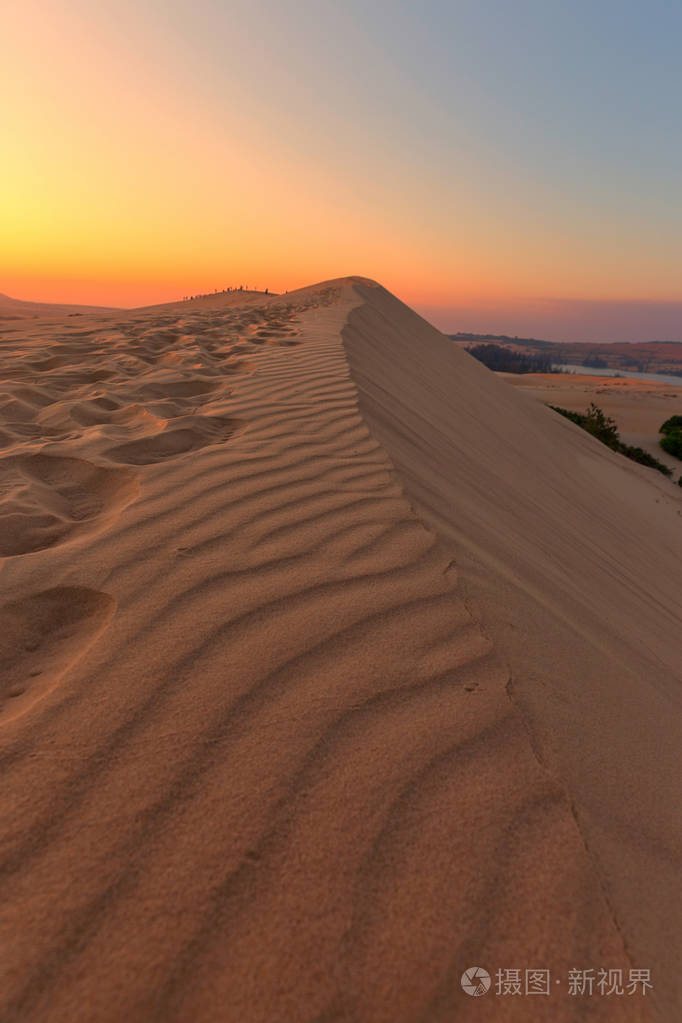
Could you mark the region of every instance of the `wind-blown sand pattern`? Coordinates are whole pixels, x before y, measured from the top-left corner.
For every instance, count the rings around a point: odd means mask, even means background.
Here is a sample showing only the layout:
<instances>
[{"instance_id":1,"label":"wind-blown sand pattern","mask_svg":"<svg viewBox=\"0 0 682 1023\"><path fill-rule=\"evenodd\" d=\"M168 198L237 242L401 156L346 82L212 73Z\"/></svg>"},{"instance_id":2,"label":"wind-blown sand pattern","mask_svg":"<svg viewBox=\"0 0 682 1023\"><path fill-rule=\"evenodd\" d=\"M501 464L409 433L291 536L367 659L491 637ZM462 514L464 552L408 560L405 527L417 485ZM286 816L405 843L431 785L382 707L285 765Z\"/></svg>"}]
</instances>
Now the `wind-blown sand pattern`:
<instances>
[{"instance_id":1,"label":"wind-blown sand pattern","mask_svg":"<svg viewBox=\"0 0 682 1023\"><path fill-rule=\"evenodd\" d=\"M681 1003L676 961L680 920L679 749L680 492L655 474L621 460L571 425L504 384L374 283L352 278L269 298L222 296L195 303L25 323L3 337L1 489L3 605L0 609L0 814L0 1019L4 1021L192 1021L432 1021L529 1019L528 998L467 998L459 983L465 967L547 967L564 980L571 967L651 967L655 988L647 997L577 999L558 995L531 1007L536 1020L670 1020Z\"/></svg>"}]
</instances>

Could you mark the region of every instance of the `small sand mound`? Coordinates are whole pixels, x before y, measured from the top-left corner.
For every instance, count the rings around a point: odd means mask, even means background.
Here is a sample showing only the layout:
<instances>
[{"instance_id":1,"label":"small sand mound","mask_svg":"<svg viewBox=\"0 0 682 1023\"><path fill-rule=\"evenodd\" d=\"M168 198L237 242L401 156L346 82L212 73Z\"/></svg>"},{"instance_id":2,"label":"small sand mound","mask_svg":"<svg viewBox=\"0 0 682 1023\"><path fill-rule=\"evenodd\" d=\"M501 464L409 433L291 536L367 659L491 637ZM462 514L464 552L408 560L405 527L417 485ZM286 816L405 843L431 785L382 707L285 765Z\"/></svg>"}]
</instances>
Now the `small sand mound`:
<instances>
[{"instance_id":1,"label":"small sand mound","mask_svg":"<svg viewBox=\"0 0 682 1023\"><path fill-rule=\"evenodd\" d=\"M168 427L156 435L116 446L105 452L113 461L131 465L143 465L155 463L176 457L229 439L242 425L241 421L227 417L213 416L215 417L186 417L180 421L186 425Z\"/></svg>"}]
</instances>

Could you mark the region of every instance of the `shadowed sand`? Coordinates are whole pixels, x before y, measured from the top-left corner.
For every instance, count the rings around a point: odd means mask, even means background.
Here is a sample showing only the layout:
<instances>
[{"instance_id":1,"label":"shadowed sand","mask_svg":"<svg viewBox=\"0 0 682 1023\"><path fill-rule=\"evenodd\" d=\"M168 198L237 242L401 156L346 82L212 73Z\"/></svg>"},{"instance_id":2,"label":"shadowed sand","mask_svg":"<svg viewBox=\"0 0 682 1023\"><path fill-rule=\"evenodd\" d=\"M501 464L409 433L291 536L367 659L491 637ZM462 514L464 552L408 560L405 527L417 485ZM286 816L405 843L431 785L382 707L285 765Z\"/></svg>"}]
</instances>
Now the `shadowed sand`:
<instances>
[{"instance_id":1,"label":"shadowed sand","mask_svg":"<svg viewBox=\"0 0 682 1023\"><path fill-rule=\"evenodd\" d=\"M3 336L0 512L14 523L1 566L0 651L1 715L0 1018L8 1023L377 1021L526 1020L529 998L468 998L459 983L465 967L545 967L564 980L572 967L651 968L655 990L645 997L575 999L562 992L532 1003L533 1019L671 1020L681 1004L676 952L681 919L679 811L681 492L656 474L627 462L483 368L380 287L353 277L280 296L194 303L26 325Z\"/></svg>"}]
</instances>

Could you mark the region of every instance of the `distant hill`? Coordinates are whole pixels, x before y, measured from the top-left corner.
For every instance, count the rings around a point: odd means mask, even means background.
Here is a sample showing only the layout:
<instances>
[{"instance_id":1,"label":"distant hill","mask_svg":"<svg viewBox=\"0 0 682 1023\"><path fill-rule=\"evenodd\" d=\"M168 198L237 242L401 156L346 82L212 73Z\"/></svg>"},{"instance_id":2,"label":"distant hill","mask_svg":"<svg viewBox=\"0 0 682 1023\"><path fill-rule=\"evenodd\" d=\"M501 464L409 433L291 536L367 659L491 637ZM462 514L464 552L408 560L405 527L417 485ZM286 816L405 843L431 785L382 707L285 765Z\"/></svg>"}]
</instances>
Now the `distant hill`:
<instances>
[{"instance_id":1,"label":"distant hill","mask_svg":"<svg viewBox=\"0 0 682 1023\"><path fill-rule=\"evenodd\" d=\"M75 316L91 314L105 314L125 312L138 312L151 313L159 311L172 312L189 307L193 309L222 308L263 301L275 297L277 293L234 289L230 291L213 292L170 302L137 307L114 307L90 305L33 302L16 299L0 292L0 321L59 316Z\"/></svg>"},{"instance_id":2,"label":"distant hill","mask_svg":"<svg viewBox=\"0 0 682 1023\"><path fill-rule=\"evenodd\" d=\"M90 313L112 313L120 311L115 307L107 307L86 305L34 302L15 299L0 292L0 321L8 320L73 315L82 315Z\"/></svg>"},{"instance_id":3,"label":"distant hill","mask_svg":"<svg viewBox=\"0 0 682 1023\"><path fill-rule=\"evenodd\" d=\"M539 350L551 354L551 361L555 364L578 365L643 372L656 372L682 376L682 342L668 341L595 343L583 342L551 342L545 340L502 335L478 334L459 332L448 336L458 344L468 347L473 341L479 348L497 346L528 357Z\"/></svg>"}]
</instances>

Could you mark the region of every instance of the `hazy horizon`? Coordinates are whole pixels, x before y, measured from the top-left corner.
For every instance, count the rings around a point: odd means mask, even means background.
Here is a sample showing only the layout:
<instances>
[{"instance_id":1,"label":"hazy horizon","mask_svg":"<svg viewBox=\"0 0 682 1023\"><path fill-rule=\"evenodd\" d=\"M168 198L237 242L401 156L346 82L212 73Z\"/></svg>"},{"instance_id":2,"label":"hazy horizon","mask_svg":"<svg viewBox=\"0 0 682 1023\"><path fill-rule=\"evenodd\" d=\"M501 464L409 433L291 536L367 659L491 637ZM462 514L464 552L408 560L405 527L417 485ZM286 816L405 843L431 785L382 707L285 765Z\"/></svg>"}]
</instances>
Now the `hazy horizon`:
<instances>
[{"instance_id":1,"label":"hazy horizon","mask_svg":"<svg viewBox=\"0 0 682 1023\"><path fill-rule=\"evenodd\" d=\"M523 0L516 4L429 1L422 5L312 2L177 0L171 4L76 0L63 10L40 0L9 6L4 23L6 46L0 76L7 104L0 196L0 290L29 299L133 307L244 281L279 291L355 272L374 278L444 328L616 340L682 334L679 246L682 210L678 201L682 140L674 130L682 79L678 50L682 13L659 0L645 8L633 1L559 5Z\"/></svg>"},{"instance_id":2,"label":"hazy horizon","mask_svg":"<svg viewBox=\"0 0 682 1023\"><path fill-rule=\"evenodd\" d=\"M592 302L585 300L557 300L533 301L523 305L511 303L493 303L485 307L466 306L443 309L422 307L419 312L445 333L465 332L515 335L560 342L629 343L652 341L682 341L682 302L657 303L633 301L615 302ZM453 322L457 325L452 330L447 326Z\"/></svg>"},{"instance_id":3,"label":"hazy horizon","mask_svg":"<svg viewBox=\"0 0 682 1023\"><path fill-rule=\"evenodd\" d=\"M682 341L682 302L605 302L563 299L522 302L491 302L484 305L433 306L414 303L415 310L446 334L466 333L506 335L537 338L555 342L630 343L653 341ZM88 305L92 304L125 309L137 307L111 301L89 302L75 290L67 299L39 296L19 296L3 290L0 295L18 301ZM138 307L180 301L186 295L212 293L215 289L200 289L195 292L150 294ZM252 290L264 291L267 286L253 284ZM304 287L319 281L307 281L296 286ZM281 293L275 288L268 288L274 294Z\"/></svg>"}]
</instances>

